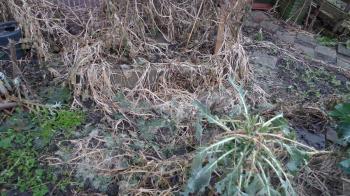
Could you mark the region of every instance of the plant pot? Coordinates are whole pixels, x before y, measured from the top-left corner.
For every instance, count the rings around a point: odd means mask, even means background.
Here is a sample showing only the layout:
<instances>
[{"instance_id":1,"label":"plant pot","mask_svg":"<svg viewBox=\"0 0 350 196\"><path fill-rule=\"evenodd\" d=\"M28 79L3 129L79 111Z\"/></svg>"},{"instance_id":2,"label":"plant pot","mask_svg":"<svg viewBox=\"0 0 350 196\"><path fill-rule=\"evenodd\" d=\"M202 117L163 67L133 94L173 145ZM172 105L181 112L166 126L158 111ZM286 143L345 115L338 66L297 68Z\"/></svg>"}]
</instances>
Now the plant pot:
<instances>
[{"instance_id":1,"label":"plant pot","mask_svg":"<svg viewBox=\"0 0 350 196\"><path fill-rule=\"evenodd\" d=\"M9 60L10 58L10 51L8 47L10 40L13 40L15 43L17 60L24 56L24 51L22 48L20 43L18 43L20 40L22 36L21 30L20 29L15 21L10 21L8 22L4 22L0 23L0 60Z\"/></svg>"},{"instance_id":2,"label":"plant pot","mask_svg":"<svg viewBox=\"0 0 350 196\"><path fill-rule=\"evenodd\" d=\"M21 31L16 22L14 21L9 21L11 22L6 22L0 23L0 46L5 47L7 47L9 40L19 41L22 35L21 36Z\"/></svg>"}]
</instances>

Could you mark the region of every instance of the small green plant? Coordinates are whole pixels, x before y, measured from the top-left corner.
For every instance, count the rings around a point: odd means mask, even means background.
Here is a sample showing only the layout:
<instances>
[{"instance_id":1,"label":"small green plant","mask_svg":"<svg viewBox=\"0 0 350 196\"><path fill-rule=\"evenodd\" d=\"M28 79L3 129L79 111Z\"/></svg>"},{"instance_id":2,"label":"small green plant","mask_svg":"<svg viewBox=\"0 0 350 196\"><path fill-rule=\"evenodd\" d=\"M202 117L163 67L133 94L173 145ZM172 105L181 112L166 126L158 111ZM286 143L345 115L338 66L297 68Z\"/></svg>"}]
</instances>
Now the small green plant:
<instances>
[{"instance_id":1,"label":"small green plant","mask_svg":"<svg viewBox=\"0 0 350 196\"><path fill-rule=\"evenodd\" d=\"M69 133L82 123L84 119L83 113L64 109L53 110L53 109L42 108L32 113L29 113L19 110L0 127L1 132L0 133L0 159L1 163L0 168L0 185L5 187L14 185L20 192L32 192L33 195L37 196L41 196L48 193L48 183L60 185L61 189L65 179L58 179L50 169L44 167L39 160L39 156L46 151L49 144L57 135Z\"/></svg>"},{"instance_id":2,"label":"small green plant","mask_svg":"<svg viewBox=\"0 0 350 196\"><path fill-rule=\"evenodd\" d=\"M255 38L256 41L263 41L264 39L263 33L261 28L256 35Z\"/></svg>"},{"instance_id":3,"label":"small green plant","mask_svg":"<svg viewBox=\"0 0 350 196\"><path fill-rule=\"evenodd\" d=\"M320 36L316 38L319 43L324 46L327 46L332 47L337 45L338 43L338 42L337 38L334 38L326 36Z\"/></svg>"},{"instance_id":4,"label":"small green plant","mask_svg":"<svg viewBox=\"0 0 350 196\"><path fill-rule=\"evenodd\" d=\"M229 80L239 93L243 117L236 119L220 119L212 114L203 106L197 102L196 105L202 115L208 123L215 125L226 132L214 143L199 150L193 160L191 171L191 176L187 184L184 195L188 195L194 193L203 192L209 185L212 178L214 178L216 191L219 195L297 195L289 178L298 171L298 169L306 163L310 155L317 153L314 149L297 142L296 142L294 134L290 132L286 123L281 114L274 117L265 122L262 117L257 115L251 115L246 104L243 91L235 84L233 80Z\"/></svg>"},{"instance_id":5,"label":"small green plant","mask_svg":"<svg viewBox=\"0 0 350 196\"><path fill-rule=\"evenodd\" d=\"M321 91L320 85L326 85L332 87L337 87L332 89L337 90L337 88L342 86L342 84L341 80L337 79L336 75L327 71L328 70L326 70L322 68L316 70L312 69L310 70L306 70L301 76L300 81L304 82L305 83L305 87L307 87L304 93L305 98L306 97L315 97L319 98L322 96Z\"/></svg>"},{"instance_id":6,"label":"small green plant","mask_svg":"<svg viewBox=\"0 0 350 196\"><path fill-rule=\"evenodd\" d=\"M76 127L80 125L84 119L84 117L83 113L75 111L65 110L58 110L53 112L49 110L45 109L44 109L39 112L38 112L33 116L33 120L34 120L38 123L40 128L41 128L40 133L41 138L42 138L44 143L46 144L50 142L50 141L57 132L61 133L67 138L71 136L74 129Z\"/></svg>"}]
</instances>

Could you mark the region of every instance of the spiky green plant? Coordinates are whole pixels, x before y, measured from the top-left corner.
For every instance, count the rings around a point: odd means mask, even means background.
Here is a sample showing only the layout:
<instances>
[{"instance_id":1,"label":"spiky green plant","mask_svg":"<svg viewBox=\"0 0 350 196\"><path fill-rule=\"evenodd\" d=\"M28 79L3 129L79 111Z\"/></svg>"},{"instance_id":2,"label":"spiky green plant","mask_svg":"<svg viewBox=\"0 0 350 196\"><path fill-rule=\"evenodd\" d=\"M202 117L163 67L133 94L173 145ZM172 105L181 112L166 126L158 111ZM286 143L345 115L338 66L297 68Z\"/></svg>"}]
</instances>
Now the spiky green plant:
<instances>
[{"instance_id":1,"label":"spiky green plant","mask_svg":"<svg viewBox=\"0 0 350 196\"><path fill-rule=\"evenodd\" d=\"M291 178L300 167L307 163L309 156L319 152L314 149L295 141L295 136L290 132L282 114L277 115L269 120L265 121L260 115L251 115L245 100L245 96L243 90L235 84L233 80L230 80L231 85L239 92L243 116L241 119L220 119L212 114L204 107L200 103L196 103L199 110L202 115L209 123L217 126L226 132L214 143L198 151L192 162L192 171L184 195L188 195L191 193L203 193L206 187L215 185L216 192L221 195L297 195L292 185Z\"/></svg>"}]
</instances>

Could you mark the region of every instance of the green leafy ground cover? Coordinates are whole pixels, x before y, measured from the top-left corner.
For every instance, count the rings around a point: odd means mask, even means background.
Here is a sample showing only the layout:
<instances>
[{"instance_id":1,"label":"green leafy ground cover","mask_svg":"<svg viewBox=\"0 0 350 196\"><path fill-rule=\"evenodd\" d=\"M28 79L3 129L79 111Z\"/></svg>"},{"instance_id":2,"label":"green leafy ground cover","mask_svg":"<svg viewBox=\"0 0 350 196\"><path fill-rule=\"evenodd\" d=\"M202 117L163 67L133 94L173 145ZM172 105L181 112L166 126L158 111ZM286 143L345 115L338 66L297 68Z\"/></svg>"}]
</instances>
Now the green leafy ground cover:
<instances>
[{"instance_id":1,"label":"green leafy ground cover","mask_svg":"<svg viewBox=\"0 0 350 196\"><path fill-rule=\"evenodd\" d=\"M70 138L79 126L84 122L85 116L83 112L69 109L64 105L58 108L54 108L51 104L42 107L33 109L29 111L19 108L8 118L0 126L0 179L0 185L2 188L2 195L11 195L10 192L14 190L21 192L31 193L36 196L48 195L49 191L65 191L68 185L74 184L67 173L61 173L46 165L40 160L42 156L51 153L52 149L50 149L55 141Z\"/></svg>"}]
</instances>

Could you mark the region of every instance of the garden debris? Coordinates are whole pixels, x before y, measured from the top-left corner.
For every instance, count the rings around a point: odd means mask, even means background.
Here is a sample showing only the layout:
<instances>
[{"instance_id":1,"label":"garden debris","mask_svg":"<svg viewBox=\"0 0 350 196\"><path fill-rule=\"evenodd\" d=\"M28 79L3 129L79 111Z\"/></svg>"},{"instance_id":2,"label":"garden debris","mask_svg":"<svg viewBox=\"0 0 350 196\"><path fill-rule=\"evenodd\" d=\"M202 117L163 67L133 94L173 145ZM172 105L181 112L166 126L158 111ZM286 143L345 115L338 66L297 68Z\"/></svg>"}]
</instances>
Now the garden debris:
<instances>
[{"instance_id":1,"label":"garden debris","mask_svg":"<svg viewBox=\"0 0 350 196\"><path fill-rule=\"evenodd\" d=\"M61 79L65 79L72 91L72 108L80 107L92 114L89 123L73 132L74 137L56 142L54 153L40 157L40 161L58 169L68 167L75 178L84 183L84 189L104 193L114 189L114 194L151 195L163 195L180 194L188 180L189 165L194 156L194 150L218 138L238 136L246 138L239 129L235 132L230 131L237 121L233 120L232 127L222 126L214 127L210 120L204 119L196 104L200 103L208 107L204 110L216 115L210 119L215 121L219 117L228 118L237 117L240 124L241 112L267 103L266 97L278 106L279 112L284 111L291 121L292 127L320 134L324 140L329 120L323 111L305 103L318 103L321 94L327 96L335 92L343 92L347 90L345 81L350 74L332 64L323 69L317 69L325 63L311 60L307 62L306 57L264 40L272 38L274 34L280 31L278 23L272 20L267 23L260 21L259 28L259 40L248 39L239 33L245 0L239 0L238 11L220 12L217 4L210 1L200 0L181 2L177 0L152 0L143 2L123 0L117 2L110 0L103 0L95 7L71 6L49 0L8 0L7 4L13 16L20 24L27 38L32 41L38 58L46 63L63 62L60 69L48 68L52 75ZM273 160L285 158L286 152L274 147L281 143L278 139L286 139L278 133L274 134L264 132L247 137L253 142L250 149L255 150L256 144L261 144L267 150L272 148L279 156L272 156ZM241 127L260 128L264 131L276 119L280 119L283 115L276 115L272 110L265 116L244 119L252 124ZM62 107L60 103L43 96L48 105L22 99L16 103L25 105L31 111L36 109ZM233 88L228 78L232 78L240 87L249 89L247 99L251 107L240 108L241 91ZM287 138L288 141L308 150L313 154L320 152L313 148ZM252 68L247 53L254 55L259 55ZM269 68L253 75L258 63L262 68ZM284 173L279 182L289 181L289 174ZM321 182L315 185L320 190L328 191ZM66 99L68 93L63 90L59 98ZM305 177L315 177L306 170L302 172ZM283 103L303 107L293 108L284 107ZM271 32L266 32L260 25L271 27ZM325 148L323 140L319 146L313 146L321 149ZM210 157L202 160L202 164L210 161ZM50 96L54 90L43 91ZM301 176L304 184L310 183ZM219 172L212 179L221 177ZM297 94L305 91L306 96ZM273 120L264 121L266 116ZM275 172L278 178L280 171ZM263 156L262 160L270 160ZM244 163L251 165L249 160ZM229 131L224 135L223 130Z\"/></svg>"},{"instance_id":2,"label":"garden debris","mask_svg":"<svg viewBox=\"0 0 350 196\"><path fill-rule=\"evenodd\" d=\"M11 102L0 102L0 111L5 109L9 109L17 106L17 103Z\"/></svg>"},{"instance_id":3,"label":"garden debris","mask_svg":"<svg viewBox=\"0 0 350 196\"><path fill-rule=\"evenodd\" d=\"M316 156L310 160L308 166L304 167L296 178L296 185L299 193L303 195L321 194L330 196L333 195L339 195L343 194L343 186L342 188L343 182L339 177L341 176L341 170L337 166L338 161L339 161L337 157L332 154L326 154L324 155Z\"/></svg>"},{"instance_id":4,"label":"garden debris","mask_svg":"<svg viewBox=\"0 0 350 196\"><path fill-rule=\"evenodd\" d=\"M168 1L160 0L134 4L129 1L115 2L108 0L103 1L103 11L79 10L79 14L75 14L76 10L45 1L18 1L9 0L14 17L22 26L27 38L32 40L38 56L51 61L50 48L59 46L68 72L68 79L74 94L73 106L83 106L87 100L93 100L97 107L107 114L101 121L110 126L92 132L84 138L59 143L61 149L55 156L44 159L51 165L68 165L75 169L76 177L90 183L92 188L105 191L112 178L116 178L120 193L157 195L180 192L186 178L185 171L192 156L191 154L186 155L193 144L193 122L197 115L192 101L202 97L204 103L218 103L221 94L230 97L227 104L231 106L235 104L237 97L236 92L228 88L227 78L234 77L242 84L248 85L251 77L247 57L240 43L241 36L238 32L233 38L231 32L234 25L241 22L238 13L231 10L230 18L224 26L223 38L220 51L213 55L218 15L216 5L206 1L191 1L180 4L176 1ZM39 21L35 17L39 12L41 16ZM72 149L72 152L64 152L64 149ZM260 101L264 98L258 95Z\"/></svg>"},{"instance_id":5,"label":"garden debris","mask_svg":"<svg viewBox=\"0 0 350 196\"><path fill-rule=\"evenodd\" d=\"M116 4L108 0L104 1L103 6L99 6L95 9L104 9L105 12L88 9L79 10L79 14L75 14L75 10L61 5L57 5L48 1L24 1L20 3L10 0L9 4L14 17L22 26L27 38L31 38L39 56L50 59L48 52L51 45L57 45L62 47L65 65L70 68L70 79L75 94L75 104L82 105L79 100L88 93L97 105L110 114L118 110L118 106L112 100L117 91L124 91L130 98L134 92L141 93L150 92L166 101L170 100L162 95L168 94L156 86L157 92L147 87L147 74L139 75L137 85L127 85L128 88L118 85L118 81L123 80L121 76L115 75L119 65L115 63L122 59L128 59L132 60L138 57L144 57L148 65L138 68L141 73L150 71L149 67L155 67L169 73L173 64L183 63L194 71L202 66L211 67L221 78L216 78L218 87L222 86L222 80L225 76L234 74L237 79L245 82L249 80L249 67L244 51L237 40L231 37L230 32L236 21L240 21L240 12L229 14L230 19L225 24L225 34L221 50L217 57L211 56L214 46L217 15L217 6L203 0L199 3L195 1L179 5L176 1L172 2L161 0L140 4L120 3ZM79 36L67 30L65 21L72 21L82 29ZM35 21L35 17L23 18L35 15L41 12L42 19ZM201 66L196 66L191 63L193 58L200 60ZM56 37L57 44L51 44L52 39L45 35ZM163 37L168 43L158 43L158 37ZM164 16L175 19L169 23L164 20ZM55 12L62 20L55 20ZM183 89L176 92L181 96ZM158 81L165 80L160 76ZM113 81L112 77L119 78ZM123 13L129 13L126 17ZM174 54L180 58L174 58ZM178 76L182 75L181 70ZM147 93L143 97L148 97Z\"/></svg>"}]
</instances>

